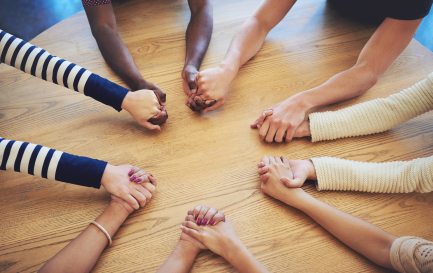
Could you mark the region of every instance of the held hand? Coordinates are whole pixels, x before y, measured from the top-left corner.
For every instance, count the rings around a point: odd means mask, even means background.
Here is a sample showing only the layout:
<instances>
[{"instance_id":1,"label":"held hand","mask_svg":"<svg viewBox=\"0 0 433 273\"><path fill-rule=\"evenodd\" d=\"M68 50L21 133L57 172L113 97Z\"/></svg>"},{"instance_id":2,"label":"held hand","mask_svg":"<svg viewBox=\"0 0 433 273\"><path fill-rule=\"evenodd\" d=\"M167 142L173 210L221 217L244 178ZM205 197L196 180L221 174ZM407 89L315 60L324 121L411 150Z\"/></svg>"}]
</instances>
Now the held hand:
<instances>
[{"instance_id":1,"label":"held hand","mask_svg":"<svg viewBox=\"0 0 433 273\"><path fill-rule=\"evenodd\" d=\"M211 251L227 259L229 254L235 252L243 246L234 229L230 222L221 222L214 226L201 226L197 225L194 221L186 221L181 225L182 232L188 235L198 241Z\"/></svg>"},{"instance_id":2,"label":"held hand","mask_svg":"<svg viewBox=\"0 0 433 273\"><path fill-rule=\"evenodd\" d=\"M196 77L199 72L198 72L197 68L191 65L186 65L182 71L183 87L184 92L187 97L191 96L194 92L195 94L197 90Z\"/></svg>"},{"instance_id":3,"label":"held hand","mask_svg":"<svg viewBox=\"0 0 433 273\"><path fill-rule=\"evenodd\" d=\"M199 251L207 249L202 243L186 233L182 231L180 237L180 241L188 244L199 252ZM194 216L192 215L188 215L185 217L185 221L190 221L195 222Z\"/></svg>"},{"instance_id":4,"label":"held hand","mask_svg":"<svg viewBox=\"0 0 433 273\"><path fill-rule=\"evenodd\" d=\"M193 216L194 222L196 222L198 226L199 225L215 225L221 222L225 221L225 216L223 212L221 211L216 210L218 209L212 207L208 207L204 205L199 205L194 208L195 209L190 209L187 214Z\"/></svg>"},{"instance_id":5,"label":"held hand","mask_svg":"<svg viewBox=\"0 0 433 273\"><path fill-rule=\"evenodd\" d=\"M259 163L259 166L264 166L259 169L259 173L264 173L260 175L261 185L261 190L268 195L273 197L291 206L297 207L298 205L302 203L306 195L306 193L300 188L296 188L288 189L283 183L283 181L293 181L293 172L287 159L278 157L273 157L267 156L262 159L262 164Z\"/></svg>"},{"instance_id":6,"label":"held hand","mask_svg":"<svg viewBox=\"0 0 433 273\"><path fill-rule=\"evenodd\" d=\"M230 84L234 77L234 74L220 66L214 68L210 68L199 72L196 78L197 84L197 93L193 96L191 96L188 102L191 104L196 103L202 104L205 108L202 112L208 112L216 109L222 106L225 102L227 96L229 92Z\"/></svg>"},{"instance_id":7,"label":"held hand","mask_svg":"<svg viewBox=\"0 0 433 273\"><path fill-rule=\"evenodd\" d=\"M261 139L269 143L274 141L280 143L284 141L289 143L295 136L296 138L310 136L309 123L307 119L308 112L310 108L296 98L293 97L275 105L269 109L265 110L255 122L251 126L251 128L259 130L259 134Z\"/></svg>"},{"instance_id":8,"label":"held hand","mask_svg":"<svg viewBox=\"0 0 433 273\"><path fill-rule=\"evenodd\" d=\"M168 117L165 107L165 103L163 99L165 100L165 96L156 91L143 89L138 91L132 92L128 92L122 104L122 108L130 113L133 118L142 126L151 130L161 130L160 126L152 123L160 124L164 123Z\"/></svg>"},{"instance_id":9,"label":"held hand","mask_svg":"<svg viewBox=\"0 0 433 273\"><path fill-rule=\"evenodd\" d=\"M262 182L266 182L271 176L276 177L275 179L279 179L286 187L293 188L302 187L307 179L314 180L316 179L316 175L314 166L310 160L289 160L283 157L278 157L264 156L258 166L258 173Z\"/></svg>"},{"instance_id":10,"label":"held hand","mask_svg":"<svg viewBox=\"0 0 433 273\"><path fill-rule=\"evenodd\" d=\"M140 184L131 181L129 174L134 167L127 165L115 166L108 164L101 179L101 183L108 192L126 202L131 208L137 209L144 206L151 199L156 187L156 181L154 177L137 168L135 168L140 174Z\"/></svg>"}]
</instances>

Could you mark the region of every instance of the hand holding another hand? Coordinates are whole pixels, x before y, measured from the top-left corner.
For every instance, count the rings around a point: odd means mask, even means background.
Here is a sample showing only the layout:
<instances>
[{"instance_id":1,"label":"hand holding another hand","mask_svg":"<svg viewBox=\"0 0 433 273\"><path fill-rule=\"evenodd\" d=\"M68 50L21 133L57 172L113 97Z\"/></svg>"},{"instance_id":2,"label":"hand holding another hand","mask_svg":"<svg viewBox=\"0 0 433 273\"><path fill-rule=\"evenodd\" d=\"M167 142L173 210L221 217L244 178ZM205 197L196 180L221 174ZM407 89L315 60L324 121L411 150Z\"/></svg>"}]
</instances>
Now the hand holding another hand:
<instances>
[{"instance_id":1,"label":"hand holding another hand","mask_svg":"<svg viewBox=\"0 0 433 273\"><path fill-rule=\"evenodd\" d=\"M142 126L148 129L153 130L159 130L161 129L159 125L163 124L167 120L168 116L165 105L165 101L166 97L164 93L158 88L154 90L145 89L132 92L128 92L122 104L122 108L130 113L133 118Z\"/></svg>"}]
</instances>

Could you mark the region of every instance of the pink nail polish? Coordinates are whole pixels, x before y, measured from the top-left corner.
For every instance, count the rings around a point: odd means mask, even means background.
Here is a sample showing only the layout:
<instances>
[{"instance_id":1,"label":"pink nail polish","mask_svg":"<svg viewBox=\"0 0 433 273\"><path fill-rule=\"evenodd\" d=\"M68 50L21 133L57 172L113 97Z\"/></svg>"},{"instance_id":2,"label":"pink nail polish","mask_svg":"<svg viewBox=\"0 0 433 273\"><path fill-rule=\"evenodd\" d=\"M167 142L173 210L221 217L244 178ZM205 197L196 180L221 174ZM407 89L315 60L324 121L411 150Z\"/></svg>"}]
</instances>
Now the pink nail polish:
<instances>
[{"instance_id":1,"label":"pink nail polish","mask_svg":"<svg viewBox=\"0 0 433 273\"><path fill-rule=\"evenodd\" d=\"M134 173L132 169L128 172L128 176L130 176Z\"/></svg>"},{"instance_id":2,"label":"pink nail polish","mask_svg":"<svg viewBox=\"0 0 433 273\"><path fill-rule=\"evenodd\" d=\"M133 174L130 178L130 181L134 181L136 178L135 174L134 176Z\"/></svg>"},{"instance_id":3,"label":"pink nail polish","mask_svg":"<svg viewBox=\"0 0 433 273\"><path fill-rule=\"evenodd\" d=\"M200 218L198 218L197 221L197 225L201 225L201 223L202 219Z\"/></svg>"},{"instance_id":4,"label":"pink nail polish","mask_svg":"<svg viewBox=\"0 0 433 273\"><path fill-rule=\"evenodd\" d=\"M214 219L213 221L212 219L209 223L210 225L214 225L215 223Z\"/></svg>"},{"instance_id":5,"label":"pink nail polish","mask_svg":"<svg viewBox=\"0 0 433 273\"><path fill-rule=\"evenodd\" d=\"M141 178L138 178L134 180L134 182L139 183L141 182Z\"/></svg>"},{"instance_id":6,"label":"pink nail polish","mask_svg":"<svg viewBox=\"0 0 433 273\"><path fill-rule=\"evenodd\" d=\"M206 225L208 220L207 219L203 219L202 224L202 225Z\"/></svg>"}]
</instances>

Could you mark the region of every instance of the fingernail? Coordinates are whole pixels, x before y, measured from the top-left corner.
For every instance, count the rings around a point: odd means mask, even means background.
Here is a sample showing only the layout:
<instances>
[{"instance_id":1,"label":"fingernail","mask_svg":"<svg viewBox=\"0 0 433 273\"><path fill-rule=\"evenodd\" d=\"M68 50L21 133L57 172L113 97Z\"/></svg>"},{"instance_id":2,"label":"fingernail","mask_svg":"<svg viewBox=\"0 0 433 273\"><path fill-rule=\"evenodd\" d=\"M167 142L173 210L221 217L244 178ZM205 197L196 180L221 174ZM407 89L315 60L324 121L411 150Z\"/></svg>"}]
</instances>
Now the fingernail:
<instances>
[{"instance_id":1,"label":"fingernail","mask_svg":"<svg viewBox=\"0 0 433 273\"><path fill-rule=\"evenodd\" d=\"M138 178L133 181L137 183L141 182L141 178Z\"/></svg>"},{"instance_id":2,"label":"fingernail","mask_svg":"<svg viewBox=\"0 0 433 273\"><path fill-rule=\"evenodd\" d=\"M133 174L130 178L130 181L134 181L136 178L135 174L134 176Z\"/></svg>"},{"instance_id":3,"label":"fingernail","mask_svg":"<svg viewBox=\"0 0 433 273\"><path fill-rule=\"evenodd\" d=\"M134 173L132 169L128 172L128 176L130 176Z\"/></svg>"},{"instance_id":4,"label":"fingernail","mask_svg":"<svg viewBox=\"0 0 433 273\"><path fill-rule=\"evenodd\" d=\"M191 89L192 93L196 93L196 89L192 89L192 91Z\"/></svg>"},{"instance_id":5,"label":"fingernail","mask_svg":"<svg viewBox=\"0 0 433 273\"><path fill-rule=\"evenodd\" d=\"M206 225L208 220L207 219L203 219L202 224L202 225Z\"/></svg>"},{"instance_id":6,"label":"fingernail","mask_svg":"<svg viewBox=\"0 0 433 273\"><path fill-rule=\"evenodd\" d=\"M209 223L210 225L214 225L215 223L214 219L213 221L212 219Z\"/></svg>"},{"instance_id":7,"label":"fingernail","mask_svg":"<svg viewBox=\"0 0 433 273\"><path fill-rule=\"evenodd\" d=\"M201 225L201 223L202 219L200 218L198 218L197 221L197 225Z\"/></svg>"}]
</instances>

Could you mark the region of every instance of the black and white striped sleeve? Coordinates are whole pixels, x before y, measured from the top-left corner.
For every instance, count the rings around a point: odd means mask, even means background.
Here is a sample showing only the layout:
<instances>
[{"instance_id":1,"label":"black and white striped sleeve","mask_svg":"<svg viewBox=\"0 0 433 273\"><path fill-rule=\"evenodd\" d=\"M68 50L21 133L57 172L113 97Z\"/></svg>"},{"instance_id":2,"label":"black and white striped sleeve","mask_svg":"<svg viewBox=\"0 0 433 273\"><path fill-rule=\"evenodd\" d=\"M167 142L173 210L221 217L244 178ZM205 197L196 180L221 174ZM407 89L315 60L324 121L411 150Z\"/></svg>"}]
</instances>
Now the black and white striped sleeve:
<instances>
[{"instance_id":1,"label":"black and white striped sleeve","mask_svg":"<svg viewBox=\"0 0 433 273\"><path fill-rule=\"evenodd\" d=\"M107 162L99 160L70 154L43 146L26 142L11 140L0 138L0 170L11 170L53 180L65 182L83 186L98 188L100 187L102 176L106 168Z\"/></svg>"},{"instance_id":2,"label":"black and white striped sleeve","mask_svg":"<svg viewBox=\"0 0 433 273\"><path fill-rule=\"evenodd\" d=\"M121 106L124 98L128 92L127 89L100 76L91 72L88 70L68 61L52 55L44 49L35 46L0 29L0 61L44 80L52 82L91 97L107 105L109 105L121 112Z\"/></svg>"}]
</instances>

